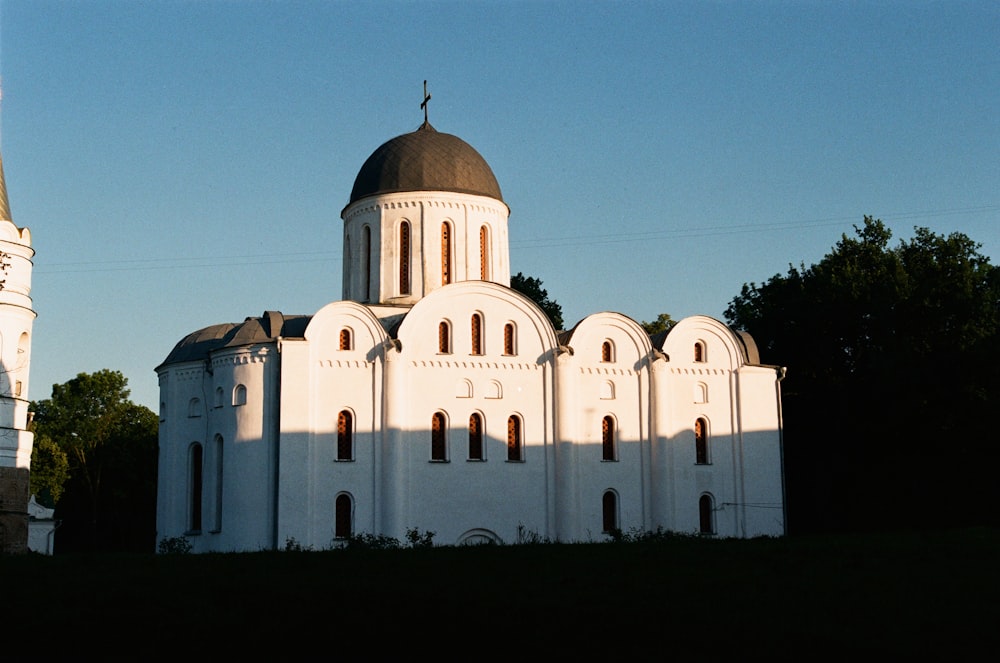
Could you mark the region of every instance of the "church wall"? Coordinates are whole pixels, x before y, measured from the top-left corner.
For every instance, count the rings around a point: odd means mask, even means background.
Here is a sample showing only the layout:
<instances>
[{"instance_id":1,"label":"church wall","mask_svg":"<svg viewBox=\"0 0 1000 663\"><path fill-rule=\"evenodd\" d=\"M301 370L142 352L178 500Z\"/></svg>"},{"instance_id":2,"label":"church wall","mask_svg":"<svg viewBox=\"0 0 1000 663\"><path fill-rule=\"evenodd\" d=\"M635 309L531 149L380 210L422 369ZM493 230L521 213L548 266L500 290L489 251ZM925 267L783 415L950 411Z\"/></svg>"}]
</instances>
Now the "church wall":
<instances>
[{"instance_id":1,"label":"church wall","mask_svg":"<svg viewBox=\"0 0 1000 663\"><path fill-rule=\"evenodd\" d=\"M568 414L577 420L575 467L559 467L558 472L571 471L577 475L578 505L571 539L604 540L603 499L608 490L614 494L616 504L613 530L647 529L649 520L649 399L648 359L651 348L648 337L634 321L615 313L599 313L587 317L574 328L570 341L574 370L567 376L573 384L573 402L568 407ZM571 396L560 383L558 395L560 400ZM605 449L605 417L609 423L608 432L610 448Z\"/></svg>"},{"instance_id":2,"label":"church wall","mask_svg":"<svg viewBox=\"0 0 1000 663\"><path fill-rule=\"evenodd\" d=\"M742 536L745 528L743 501L744 468L737 372L746 361L732 331L718 322L702 315L682 320L667 337L662 350L669 358L669 375L665 382L670 416L665 429L658 431L668 439L672 462L673 508L669 516L670 526L680 532L699 532L700 528L699 500L707 494L713 502L713 531L720 536ZM698 459L695 429L700 419L705 429L707 457Z\"/></svg>"},{"instance_id":3,"label":"church wall","mask_svg":"<svg viewBox=\"0 0 1000 663\"><path fill-rule=\"evenodd\" d=\"M741 369L739 375L739 410L742 427L742 472L743 476L741 502L746 505L744 518L745 528L740 536L780 536L785 534L783 474L783 463L780 432L781 426L779 368L748 366Z\"/></svg>"},{"instance_id":4,"label":"church wall","mask_svg":"<svg viewBox=\"0 0 1000 663\"><path fill-rule=\"evenodd\" d=\"M550 325L540 333L538 311L528 310L520 296L501 286L479 282L459 284L442 289L422 301L409 313L399 332L403 393L394 406L401 409L401 469L406 491L405 512L394 519L400 537L410 527L436 532L436 541L453 544L471 530L487 530L506 542L516 541L519 527L543 537L554 536L552 493L553 393L553 366L554 335ZM485 431L483 460L469 460L469 419L474 412L481 415ZM446 419L446 453L444 461L432 460L431 430L434 413L441 413ZM523 436L523 460L507 460L508 418L518 416ZM516 355L504 355L504 326L512 322L517 328ZM481 316L482 355L473 353L471 323L473 314ZM451 352L439 353L439 325L443 320L451 325Z\"/></svg>"},{"instance_id":5,"label":"church wall","mask_svg":"<svg viewBox=\"0 0 1000 663\"><path fill-rule=\"evenodd\" d=\"M268 549L273 543L274 458L275 368L272 349L266 345L215 354L207 367L204 361L178 363L160 370L161 405L159 439L157 522L157 539L186 536L196 552ZM194 525L192 447L195 443L201 447L200 528ZM238 384L246 388L246 403L234 404L234 391Z\"/></svg>"},{"instance_id":6,"label":"church wall","mask_svg":"<svg viewBox=\"0 0 1000 663\"><path fill-rule=\"evenodd\" d=\"M218 410L218 424L207 439L213 444L217 434L223 438L222 511L219 528L214 522L209 524L212 550L265 549L273 547L275 539L275 513L277 462L277 435L279 379L280 365L275 344L261 344L218 353L213 357L214 385L223 387L224 403ZM215 475L212 471L215 453L206 453L206 485L207 515L212 516L213 492ZM238 384L246 388L246 403L234 405L233 394Z\"/></svg>"},{"instance_id":7,"label":"church wall","mask_svg":"<svg viewBox=\"0 0 1000 663\"><path fill-rule=\"evenodd\" d=\"M282 344L282 399L280 528L279 545L289 538L317 549L330 547L335 535L335 503L338 496L345 494L351 499L354 532L378 532L377 508L379 496L376 490L381 442L382 358L387 335L367 308L348 302L336 302L325 307L312 319L304 340L284 340ZM351 449L345 458L338 458L338 427L341 412L346 413L345 439ZM341 349L341 333L347 331L348 347Z\"/></svg>"}]
</instances>

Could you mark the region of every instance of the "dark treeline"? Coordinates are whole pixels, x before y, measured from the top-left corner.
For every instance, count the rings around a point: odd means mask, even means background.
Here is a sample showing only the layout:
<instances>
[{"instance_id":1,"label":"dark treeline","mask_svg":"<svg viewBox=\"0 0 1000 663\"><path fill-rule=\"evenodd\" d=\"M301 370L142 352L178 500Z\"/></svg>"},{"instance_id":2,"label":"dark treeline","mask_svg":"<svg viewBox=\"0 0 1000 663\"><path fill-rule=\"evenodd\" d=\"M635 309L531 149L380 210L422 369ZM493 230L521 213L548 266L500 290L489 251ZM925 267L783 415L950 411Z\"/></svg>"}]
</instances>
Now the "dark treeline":
<instances>
[{"instance_id":1,"label":"dark treeline","mask_svg":"<svg viewBox=\"0 0 1000 663\"><path fill-rule=\"evenodd\" d=\"M725 313L728 323L753 334L764 362L788 367L783 387L785 470L789 533L880 530L907 527L932 528L998 523L997 436L992 414L998 400L1000 273L972 240L957 232L944 237L918 227L912 239L892 245L890 231L878 220L866 217L853 238L846 235L814 266L791 267L786 275L776 275L762 285L746 284Z\"/></svg>"}]
</instances>

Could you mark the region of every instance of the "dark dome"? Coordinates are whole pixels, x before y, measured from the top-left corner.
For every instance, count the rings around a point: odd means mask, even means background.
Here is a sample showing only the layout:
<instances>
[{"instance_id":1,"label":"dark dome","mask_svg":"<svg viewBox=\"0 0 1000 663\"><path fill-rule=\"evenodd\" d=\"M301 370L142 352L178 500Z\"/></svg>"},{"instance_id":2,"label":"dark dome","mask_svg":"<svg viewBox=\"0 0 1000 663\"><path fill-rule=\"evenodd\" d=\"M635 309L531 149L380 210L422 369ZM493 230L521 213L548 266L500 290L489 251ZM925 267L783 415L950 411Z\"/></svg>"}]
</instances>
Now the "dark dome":
<instances>
[{"instance_id":1,"label":"dark dome","mask_svg":"<svg viewBox=\"0 0 1000 663\"><path fill-rule=\"evenodd\" d=\"M489 165L477 151L457 136L436 131L430 124L426 122L414 132L398 136L388 141L375 150L362 166L355 180L349 205L369 195L414 191L446 191L486 196L502 201L500 187Z\"/></svg>"}]
</instances>

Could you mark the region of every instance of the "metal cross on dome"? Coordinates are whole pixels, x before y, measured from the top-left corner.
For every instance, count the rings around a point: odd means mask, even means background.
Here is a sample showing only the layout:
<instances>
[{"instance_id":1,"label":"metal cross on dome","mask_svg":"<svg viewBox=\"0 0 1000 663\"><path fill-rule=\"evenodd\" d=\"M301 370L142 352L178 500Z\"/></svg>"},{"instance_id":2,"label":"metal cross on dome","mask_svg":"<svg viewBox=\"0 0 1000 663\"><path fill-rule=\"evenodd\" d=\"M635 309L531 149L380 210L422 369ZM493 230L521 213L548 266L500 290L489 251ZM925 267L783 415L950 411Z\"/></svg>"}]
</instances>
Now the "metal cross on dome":
<instances>
[{"instance_id":1,"label":"metal cross on dome","mask_svg":"<svg viewBox=\"0 0 1000 663\"><path fill-rule=\"evenodd\" d=\"M423 109L425 117L425 123L428 123L428 103L432 96L427 92L427 82L425 79L424 84L424 98L420 106L422 110Z\"/></svg>"}]
</instances>

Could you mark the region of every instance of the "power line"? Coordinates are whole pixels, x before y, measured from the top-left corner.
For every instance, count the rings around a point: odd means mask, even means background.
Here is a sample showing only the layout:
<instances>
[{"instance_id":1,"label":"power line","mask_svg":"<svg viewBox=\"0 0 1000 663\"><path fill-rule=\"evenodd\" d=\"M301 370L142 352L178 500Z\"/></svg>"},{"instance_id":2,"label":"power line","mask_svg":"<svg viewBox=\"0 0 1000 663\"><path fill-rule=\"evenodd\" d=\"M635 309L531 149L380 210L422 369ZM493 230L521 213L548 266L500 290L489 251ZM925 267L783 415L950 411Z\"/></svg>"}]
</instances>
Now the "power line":
<instances>
[{"instance_id":1,"label":"power line","mask_svg":"<svg viewBox=\"0 0 1000 663\"><path fill-rule=\"evenodd\" d=\"M291 264L322 262L339 263L342 259L341 254L325 251L308 252L269 253L226 256L181 257L67 262L36 265L35 274L62 274L103 272L214 268L228 266ZM669 239L683 239L762 232L805 229L841 225L848 222L857 223L861 220L856 215L837 217L829 217L799 221L694 227L642 232L536 238L511 242L510 247L521 250L655 241ZM1000 205L894 213L882 219L888 223L946 216L1000 211Z\"/></svg>"}]
</instances>

